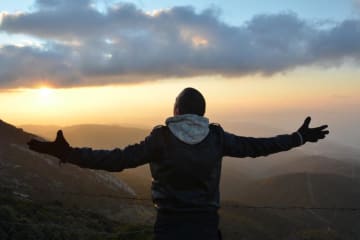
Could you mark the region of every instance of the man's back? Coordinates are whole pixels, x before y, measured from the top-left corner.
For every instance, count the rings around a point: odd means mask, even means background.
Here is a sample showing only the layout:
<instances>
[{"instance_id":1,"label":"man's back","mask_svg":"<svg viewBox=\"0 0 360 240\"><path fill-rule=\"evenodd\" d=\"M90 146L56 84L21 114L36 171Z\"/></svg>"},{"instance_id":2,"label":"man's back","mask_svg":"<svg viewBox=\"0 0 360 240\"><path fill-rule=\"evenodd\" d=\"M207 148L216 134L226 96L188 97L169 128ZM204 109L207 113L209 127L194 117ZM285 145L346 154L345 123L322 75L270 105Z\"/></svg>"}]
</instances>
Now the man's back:
<instances>
[{"instance_id":1,"label":"man's back","mask_svg":"<svg viewBox=\"0 0 360 240\"><path fill-rule=\"evenodd\" d=\"M222 132L219 126L213 125L208 126L209 131L205 138L200 142L192 144L187 143L181 140L172 133L168 126L164 126L154 129L153 134L159 138L159 146L157 154L150 163L150 167L153 178L152 187L152 192L153 200L157 208L165 210L182 211L213 211L219 209L219 185L223 152L222 137Z\"/></svg>"}]
</instances>

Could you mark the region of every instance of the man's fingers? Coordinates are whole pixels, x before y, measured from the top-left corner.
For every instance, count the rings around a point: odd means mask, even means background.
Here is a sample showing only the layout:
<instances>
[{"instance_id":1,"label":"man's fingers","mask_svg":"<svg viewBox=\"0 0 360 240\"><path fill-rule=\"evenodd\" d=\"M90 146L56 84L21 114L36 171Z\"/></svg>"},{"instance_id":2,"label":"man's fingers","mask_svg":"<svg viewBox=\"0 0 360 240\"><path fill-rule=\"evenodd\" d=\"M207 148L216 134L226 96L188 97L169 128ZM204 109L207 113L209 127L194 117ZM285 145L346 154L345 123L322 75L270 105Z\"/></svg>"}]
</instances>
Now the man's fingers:
<instances>
[{"instance_id":1,"label":"man's fingers","mask_svg":"<svg viewBox=\"0 0 360 240\"><path fill-rule=\"evenodd\" d=\"M62 130L58 130L57 133L56 140L64 139L63 133Z\"/></svg>"},{"instance_id":2,"label":"man's fingers","mask_svg":"<svg viewBox=\"0 0 360 240\"><path fill-rule=\"evenodd\" d=\"M55 141L56 143L64 145L65 143L65 145L69 145L64 136L62 130L58 130L56 139Z\"/></svg>"},{"instance_id":3,"label":"man's fingers","mask_svg":"<svg viewBox=\"0 0 360 240\"><path fill-rule=\"evenodd\" d=\"M328 130L324 131L323 130L321 131L316 130L316 133L313 134L324 135L330 134L329 133L329 131Z\"/></svg>"},{"instance_id":4,"label":"man's fingers","mask_svg":"<svg viewBox=\"0 0 360 240\"><path fill-rule=\"evenodd\" d=\"M318 135L317 139L324 139L329 132L330 131L323 131Z\"/></svg>"},{"instance_id":5,"label":"man's fingers","mask_svg":"<svg viewBox=\"0 0 360 240\"><path fill-rule=\"evenodd\" d=\"M302 127L309 128L309 125L311 121L311 117L308 116L304 121L303 125L302 126Z\"/></svg>"},{"instance_id":6,"label":"man's fingers","mask_svg":"<svg viewBox=\"0 0 360 240\"><path fill-rule=\"evenodd\" d=\"M321 131L329 127L327 126L329 125L322 125L322 126L314 128L312 129L316 130Z\"/></svg>"}]
</instances>

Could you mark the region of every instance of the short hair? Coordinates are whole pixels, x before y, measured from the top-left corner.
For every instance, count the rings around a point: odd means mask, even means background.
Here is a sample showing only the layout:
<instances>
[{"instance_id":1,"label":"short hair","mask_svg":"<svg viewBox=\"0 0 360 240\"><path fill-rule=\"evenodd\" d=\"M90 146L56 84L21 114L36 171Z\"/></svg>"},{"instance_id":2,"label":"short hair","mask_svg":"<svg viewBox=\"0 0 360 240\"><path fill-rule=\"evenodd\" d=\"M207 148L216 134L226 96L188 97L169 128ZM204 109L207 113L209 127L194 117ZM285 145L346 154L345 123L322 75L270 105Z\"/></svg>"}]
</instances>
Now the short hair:
<instances>
[{"instance_id":1,"label":"short hair","mask_svg":"<svg viewBox=\"0 0 360 240\"><path fill-rule=\"evenodd\" d=\"M189 87L190 88L186 88L177 96L175 106L178 108L179 114L194 114L202 116L206 113L205 112L206 104L205 99L201 93L197 90Z\"/></svg>"}]
</instances>

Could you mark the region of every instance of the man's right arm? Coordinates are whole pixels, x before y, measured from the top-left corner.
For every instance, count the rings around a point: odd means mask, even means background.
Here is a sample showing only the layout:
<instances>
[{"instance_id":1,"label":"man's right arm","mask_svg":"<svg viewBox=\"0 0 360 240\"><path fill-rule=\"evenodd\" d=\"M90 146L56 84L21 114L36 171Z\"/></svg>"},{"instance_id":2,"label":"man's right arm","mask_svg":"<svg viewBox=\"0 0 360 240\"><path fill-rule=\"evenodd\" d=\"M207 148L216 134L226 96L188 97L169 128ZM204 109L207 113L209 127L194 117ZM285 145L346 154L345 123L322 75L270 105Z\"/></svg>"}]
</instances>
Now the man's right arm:
<instances>
[{"instance_id":1,"label":"man's right arm","mask_svg":"<svg viewBox=\"0 0 360 240\"><path fill-rule=\"evenodd\" d=\"M160 153L161 149L159 146L159 136L155 136L159 133L153 130L151 134L139 143L127 146L124 149L116 148L112 150L94 150L90 148L72 148L63 160L63 162L71 163L83 168L97 169L109 171L121 171L128 168L132 168L148 163L154 159L156 159Z\"/></svg>"},{"instance_id":2,"label":"man's right arm","mask_svg":"<svg viewBox=\"0 0 360 240\"><path fill-rule=\"evenodd\" d=\"M123 149L117 148L110 150L94 150L90 148L72 148L63 136L62 131L58 131L55 141L51 142L44 142L33 139L28 143L30 149L34 151L51 155L59 158L61 163L69 163L77 165L83 168L100 169L110 171L120 171L126 168L133 168L145 164L158 157L161 151L161 128L154 128L150 135L138 144L129 145Z\"/></svg>"}]
</instances>

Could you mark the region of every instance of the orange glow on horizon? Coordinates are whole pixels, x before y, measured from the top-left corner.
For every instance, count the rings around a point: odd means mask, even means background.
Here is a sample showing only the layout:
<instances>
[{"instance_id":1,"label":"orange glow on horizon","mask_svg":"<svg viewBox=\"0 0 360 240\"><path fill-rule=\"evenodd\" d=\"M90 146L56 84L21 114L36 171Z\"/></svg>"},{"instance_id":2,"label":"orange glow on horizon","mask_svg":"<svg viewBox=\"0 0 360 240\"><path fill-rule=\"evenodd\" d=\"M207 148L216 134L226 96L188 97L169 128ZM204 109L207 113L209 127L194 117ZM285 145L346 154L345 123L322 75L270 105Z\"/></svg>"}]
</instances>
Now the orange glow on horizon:
<instances>
[{"instance_id":1,"label":"orange glow on horizon","mask_svg":"<svg viewBox=\"0 0 360 240\"><path fill-rule=\"evenodd\" d=\"M44 124L69 125L85 123L118 124L128 123L141 126L149 126L163 123L165 119L171 115L174 102L177 95L182 89L190 86L199 89L204 95L207 101L207 108L206 115L211 118L225 117L248 115L252 113L260 113L287 112L297 110L311 111L317 109L324 111L333 111L333 108L349 108L360 103L358 92L360 85L355 74L347 74L339 75L332 72L310 71L299 70L292 73L264 77L259 75L236 78L227 78L219 76L196 77L185 79L173 79L130 85L121 85L69 88L53 88L49 85L42 85L32 89L22 89L0 92L0 105L1 113L0 118L15 124Z\"/></svg>"}]
</instances>

